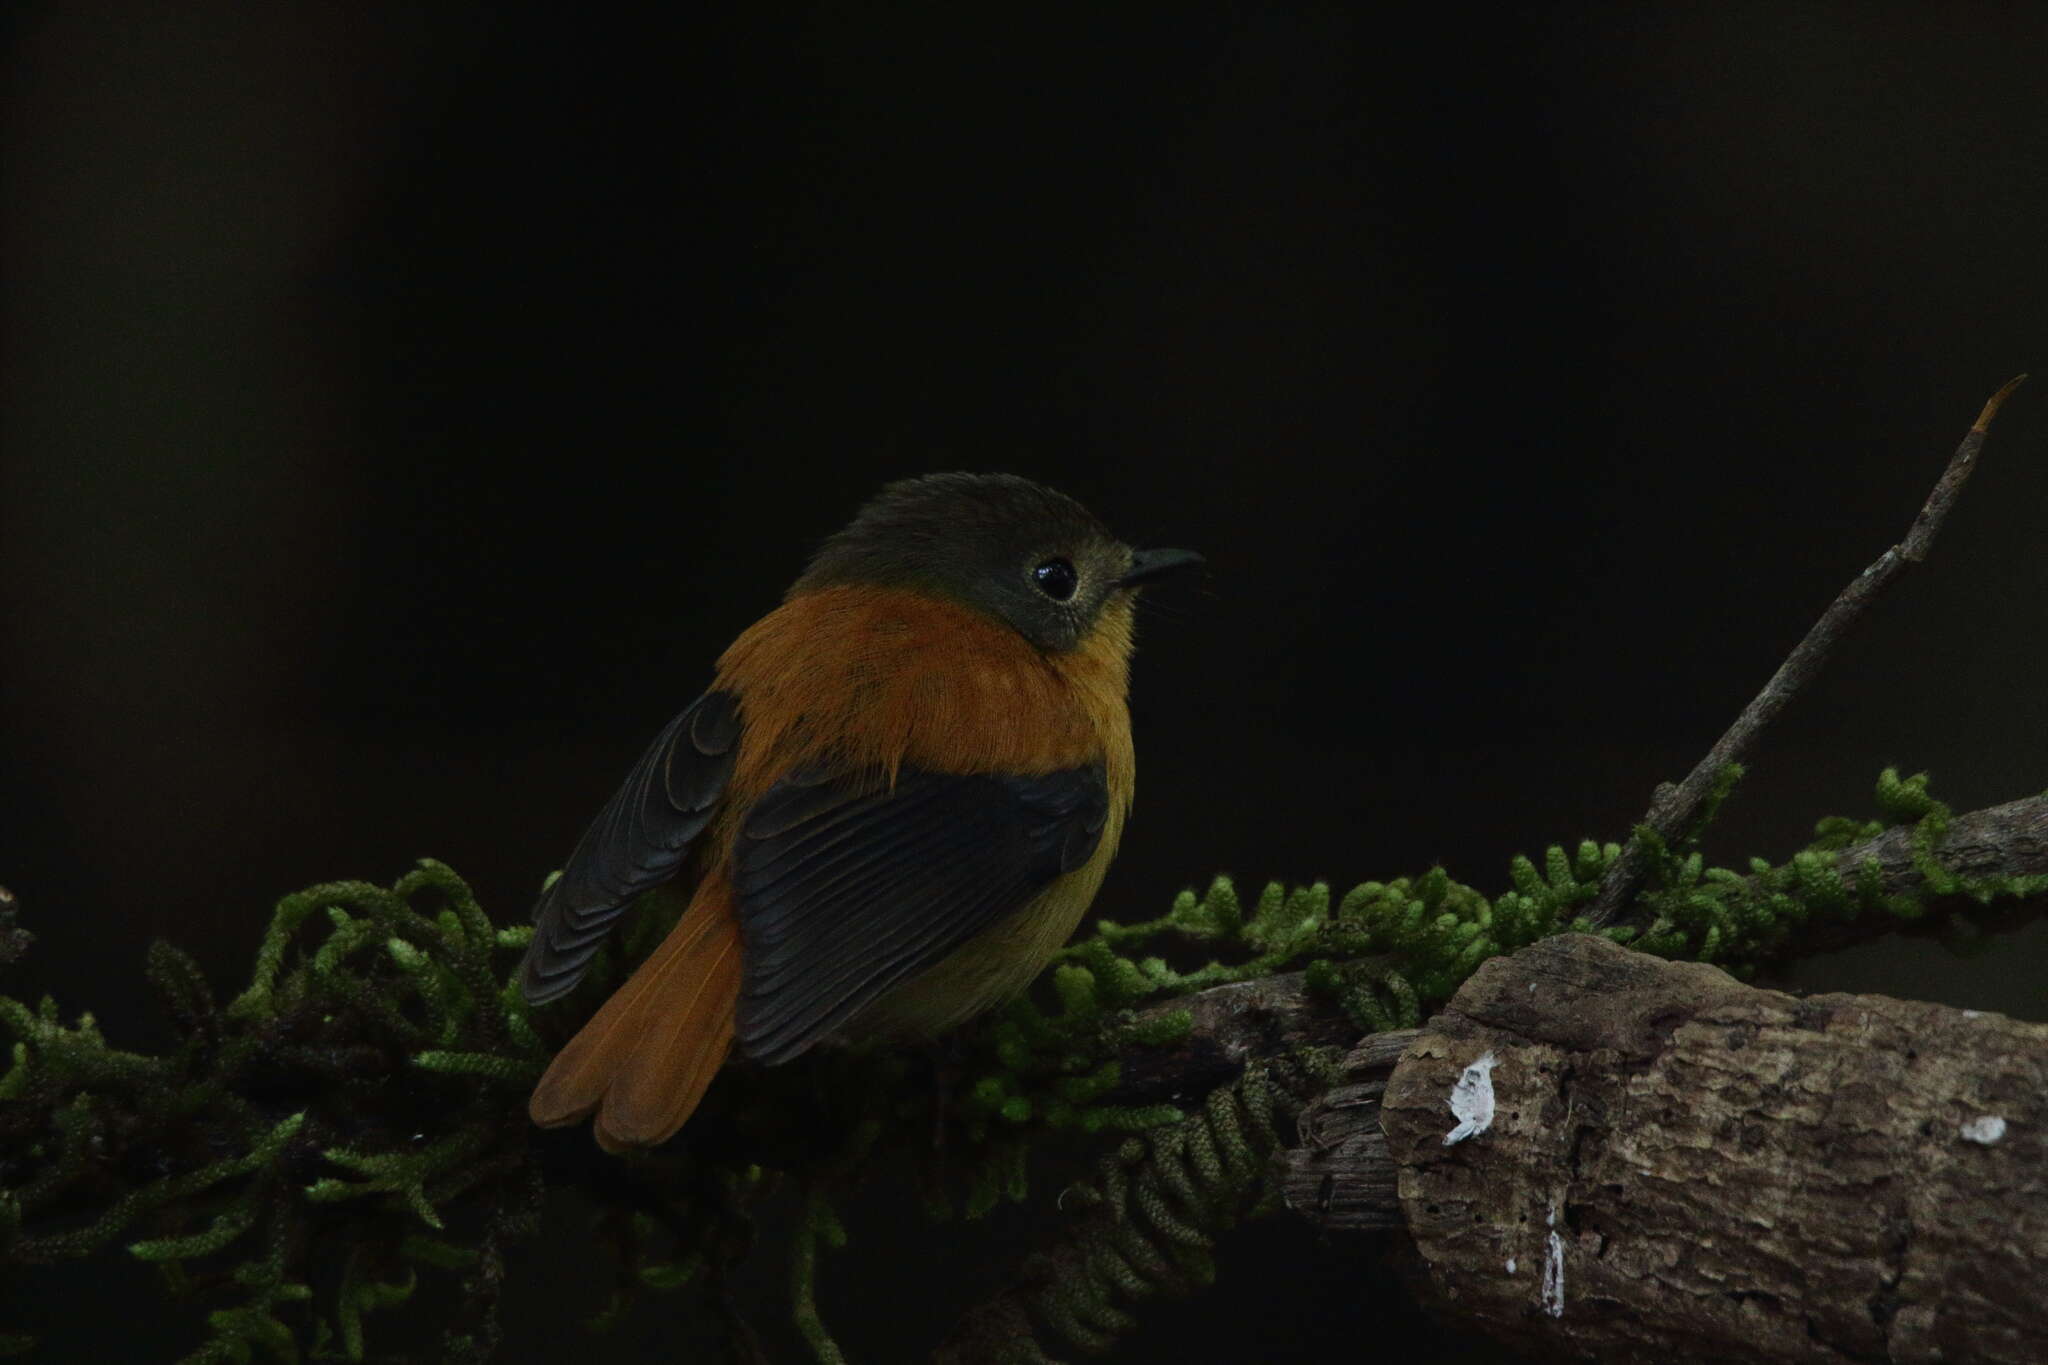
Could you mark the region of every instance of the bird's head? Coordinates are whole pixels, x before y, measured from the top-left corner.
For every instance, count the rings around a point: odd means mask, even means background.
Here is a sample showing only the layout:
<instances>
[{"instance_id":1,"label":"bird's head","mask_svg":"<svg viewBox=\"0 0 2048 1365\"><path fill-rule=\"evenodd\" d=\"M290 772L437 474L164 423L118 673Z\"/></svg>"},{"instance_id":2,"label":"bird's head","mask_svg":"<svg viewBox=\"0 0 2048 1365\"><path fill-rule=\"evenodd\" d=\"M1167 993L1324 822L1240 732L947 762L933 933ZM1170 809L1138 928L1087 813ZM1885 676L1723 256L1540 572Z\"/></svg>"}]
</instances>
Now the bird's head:
<instances>
[{"instance_id":1,"label":"bird's head","mask_svg":"<svg viewBox=\"0 0 2048 1365\"><path fill-rule=\"evenodd\" d=\"M1140 585L1203 560L1195 552L1173 549L1136 550L1114 537L1086 508L1068 496L1013 474L940 473L891 483L866 505L848 526L825 541L789 593L794 596L828 587L857 584L914 589L948 597L1007 623L1043 652L1060 653L1079 647L1112 605L1124 605Z\"/></svg>"}]
</instances>

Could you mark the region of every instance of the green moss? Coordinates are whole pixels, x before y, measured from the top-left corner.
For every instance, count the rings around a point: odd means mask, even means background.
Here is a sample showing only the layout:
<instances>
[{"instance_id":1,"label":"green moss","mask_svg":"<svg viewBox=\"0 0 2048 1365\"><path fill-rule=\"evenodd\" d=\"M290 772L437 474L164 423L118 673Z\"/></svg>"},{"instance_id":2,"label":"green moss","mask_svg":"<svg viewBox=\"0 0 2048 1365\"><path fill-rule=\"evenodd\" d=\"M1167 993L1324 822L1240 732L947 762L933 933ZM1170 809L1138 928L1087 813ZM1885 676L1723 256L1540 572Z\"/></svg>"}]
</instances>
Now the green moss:
<instances>
[{"instance_id":1,"label":"green moss","mask_svg":"<svg viewBox=\"0 0 2048 1365\"><path fill-rule=\"evenodd\" d=\"M392 885L325 882L278 902L242 990L223 1008L194 961L168 944L151 945L144 969L176 1033L161 1055L113 1047L90 1015L0 996L8 1052L0 1083L0 1256L18 1267L121 1251L156 1263L175 1290L195 1300L205 1336L188 1361L370 1359L388 1309L443 1321L442 1359L482 1362L494 1350L507 1247L534 1230L542 1192L540 1138L524 1120L524 1096L555 1044L675 919L680 898L654 893L570 1004L530 1014L513 976L529 930L494 926L455 872L429 860ZM938 1055L823 1050L786 1067L729 1069L680 1143L626 1160L596 1157L581 1132L562 1135L558 1165L597 1204L595 1235L618 1261L617 1288L595 1321L616 1322L643 1293L687 1294L742 1339L725 1277L754 1248L753 1206L786 1183L805 1192L789 1259L795 1320L820 1361L841 1358L815 1301L821 1250L847 1240L834 1209L887 1149L917 1157L926 1208L974 1218L1027 1195L1031 1154L1048 1143L1106 1150L1091 1179L1062 1193L1067 1235L1036 1260L1023 1290L982 1313L993 1359L1048 1360L1040 1341L1098 1349L1130 1329L1143 1302L1210 1283L1220 1233L1270 1202L1263 1171L1300 1105L1326 1085L1330 1058L1317 1053L1271 1058L1187 1106L1129 1102L1119 1087L1134 1052L1179 1047L1194 1024L1176 996L1294 968L1361 1032L1417 1025L1488 958L1576 927L1620 845L1585 840L1509 861L1505 888L1490 896L1437 868L1347 889L1267 883L1249 900L1224 876L1141 924L1100 923L1060 953L1036 991L965 1030ZM1671 842L1647 837L1651 875L1617 941L1742 970L1793 952L1814 929L1870 917L1895 926L1947 905L2042 895L2048 879L1965 877L1936 856L1951 815L1919 776L1887 770L1876 787L1877 820L1823 819L1810 846L1784 861L1714 866L1699 846L1705 822ZM1839 850L1907 824L1921 887L1888 895L1875 865L1837 866ZM1736 788L1732 767L1711 793L1710 812ZM1952 942L1967 944L1971 921L1950 916ZM0 935L26 940L0 909Z\"/></svg>"},{"instance_id":2,"label":"green moss","mask_svg":"<svg viewBox=\"0 0 2048 1365\"><path fill-rule=\"evenodd\" d=\"M0 1131L17 1219L4 1244L8 1260L27 1263L82 1257L125 1243L129 1254L160 1264L175 1285L213 1284L208 1337L189 1360L297 1359L317 1339L334 1341L347 1359L362 1359L364 1316L427 1284L451 1310L465 1298L483 1252L471 1246L416 1275L407 1265L406 1223L442 1226L441 1207L463 1201L470 1236L513 1230L534 1201L527 1133L515 1120L518 1100L547 1055L528 1027L522 1038L503 987L515 946L490 925L459 876L429 861L388 889L361 882L324 883L278 903L245 989L223 1010L194 962L169 944L150 947L145 970L176 1030L176 1046L160 1057L111 1048L87 1014L67 1028L53 1002L35 1011L0 996L0 1023L14 1034L13 1065L0 1084L16 1102ZM307 1283L306 1231L317 1224L324 1244L348 1246L350 1272L327 1284ZM85 1223L42 1210L99 1206Z\"/></svg>"}]
</instances>

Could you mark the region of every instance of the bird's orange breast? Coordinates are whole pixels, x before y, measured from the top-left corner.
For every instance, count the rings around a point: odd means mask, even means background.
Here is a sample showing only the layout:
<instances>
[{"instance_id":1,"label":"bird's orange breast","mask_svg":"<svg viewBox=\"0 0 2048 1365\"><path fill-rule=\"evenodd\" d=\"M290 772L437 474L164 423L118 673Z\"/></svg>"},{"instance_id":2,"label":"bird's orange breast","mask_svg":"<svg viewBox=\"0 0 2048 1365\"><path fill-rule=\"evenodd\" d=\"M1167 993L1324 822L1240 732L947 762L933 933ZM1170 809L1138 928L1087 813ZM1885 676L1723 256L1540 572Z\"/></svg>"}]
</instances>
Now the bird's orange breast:
<instances>
[{"instance_id":1,"label":"bird's orange breast","mask_svg":"<svg viewBox=\"0 0 2048 1365\"><path fill-rule=\"evenodd\" d=\"M1129 805L1135 772L1126 700L1132 610L1127 595L1106 605L1087 641L1067 654L1045 655L1009 627L957 603L902 589L839 585L794 597L744 632L720 659L714 686L739 698L743 735L729 790L729 809L745 810L790 770L817 761L892 773L905 764L940 772L1044 774L1101 760L1118 815Z\"/></svg>"}]
</instances>

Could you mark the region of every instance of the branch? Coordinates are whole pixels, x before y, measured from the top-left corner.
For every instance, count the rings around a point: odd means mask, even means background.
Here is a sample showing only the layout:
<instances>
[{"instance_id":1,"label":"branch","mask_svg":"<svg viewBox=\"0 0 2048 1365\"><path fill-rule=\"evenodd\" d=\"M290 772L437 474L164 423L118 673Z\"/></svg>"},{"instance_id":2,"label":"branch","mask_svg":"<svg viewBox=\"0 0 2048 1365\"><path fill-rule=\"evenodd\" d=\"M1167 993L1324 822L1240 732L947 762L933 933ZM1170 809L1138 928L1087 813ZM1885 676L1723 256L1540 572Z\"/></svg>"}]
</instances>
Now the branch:
<instances>
[{"instance_id":1,"label":"branch","mask_svg":"<svg viewBox=\"0 0 2048 1365\"><path fill-rule=\"evenodd\" d=\"M1454 1304L1458 1318L1524 1349L1611 1360L1732 1358L1777 1362L1934 1359L2012 1364L2048 1359L2048 1198L2040 1167L2048 1146L2048 1026L1932 1005L1848 994L1798 998L1743 986L1711 966L1659 961L1590 935L1562 935L1486 964L1396 1060L1385 1036L1352 1054L1347 1081L1302 1117L1305 1144L1285 1157L1282 1180L1291 1208L1324 1229L1405 1226L1427 1271L1427 1296Z\"/></svg>"},{"instance_id":2,"label":"branch","mask_svg":"<svg viewBox=\"0 0 2048 1365\"><path fill-rule=\"evenodd\" d=\"M1933 854L1942 868L1967 879L2048 875L2048 795L2039 795L1952 817ZM1925 867L1915 847L1916 825L1900 825L1871 840L1840 851L1835 864L1845 878L1865 862L1874 861L1880 869L1880 887L1885 894L1918 894L1927 881ZM1946 914L1931 913L1903 924L1893 917L1867 914L1855 919L1810 923L1787 941L1786 949L1802 956L1853 946L1895 933L1940 934L1949 926ZM1989 931L2012 928L2048 912L2048 897L2027 897L1973 908L1972 919L1978 929ZM1936 899L1929 909L1937 913L1969 904L1960 898Z\"/></svg>"},{"instance_id":3,"label":"branch","mask_svg":"<svg viewBox=\"0 0 2048 1365\"><path fill-rule=\"evenodd\" d=\"M1236 1078L1250 1060L1286 1055L1306 1046L1349 1047L1360 1032L1334 1001L1308 991L1304 972L1295 971L1213 987L1137 1011L1140 1024L1155 1021L1181 1009L1189 1012L1193 1024L1183 1039L1173 1045L1140 1047L1121 1057L1119 1081L1105 1102L1122 1105L1187 1103Z\"/></svg>"},{"instance_id":4,"label":"branch","mask_svg":"<svg viewBox=\"0 0 2048 1365\"><path fill-rule=\"evenodd\" d=\"M1846 586L1760 691L1680 785L1661 784L1641 824L1673 842L1692 824L1721 772L1748 752L1762 732L1822 668L1835 647L1862 614L1907 565L1924 560L1942 524L1973 470L1991 423L2004 401L2027 377L2020 374L1991 397L1956 450L1902 542L1890 548ZM1618 918L1640 886L1649 866L1649 851L1640 835L1632 838L1606 877L1586 916L1594 928L1604 927Z\"/></svg>"},{"instance_id":5,"label":"branch","mask_svg":"<svg viewBox=\"0 0 2048 1365\"><path fill-rule=\"evenodd\" d=\"M1349 1045L1359 1032L1333 1001L1309 991L1302 972L1216 987L1146 1008L1137 1017L1144 1022L1184 1008L1192 1014L1192 1029L1175 1046L1139 1049L1125 1056L1122 1079L1110 1098L1120 1104L1155 1103L1199 1095L1233 1078L1250 1059L1280 1055L1302 1045ZM2048 874L2048 794L1952 817L1934 855L1944 868L1971 878ZM1915 826L1901 826L1836 853L1836 867L1847 877L1868 860L1877 863L1884 895L1910 895L1922 889L1927 877L1914 849ZM1947 926L1946 915L1932 912L1909 922L1881 913L1805 926L1788 944L1801 955L1844 948L1899 932L1933 934ZM1988 919L1981 928L2010 928L2048 912L2048 897L2030 897L1977 912ZM1931 911L1956 908L1937 901Z\"/></svg>"}]
</instances>

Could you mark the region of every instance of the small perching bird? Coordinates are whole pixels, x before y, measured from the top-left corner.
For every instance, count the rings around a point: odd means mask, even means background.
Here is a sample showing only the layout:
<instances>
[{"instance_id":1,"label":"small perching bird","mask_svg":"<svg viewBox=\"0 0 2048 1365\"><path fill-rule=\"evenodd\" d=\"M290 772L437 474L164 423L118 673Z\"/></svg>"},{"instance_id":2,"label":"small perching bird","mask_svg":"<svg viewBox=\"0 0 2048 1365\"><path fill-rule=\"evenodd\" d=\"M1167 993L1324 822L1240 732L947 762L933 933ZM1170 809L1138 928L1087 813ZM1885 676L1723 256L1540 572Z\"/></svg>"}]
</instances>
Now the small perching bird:
<instances>
[{"instance_id":1,"label":"small perching bird","mask_svg":"<svg viewBox=\"0 0 2048 1365\"><path fill-rule=\"evenodd\" d=\"M542 1005L571 991L615 922L639 893L671 881L689 892L689 905L667 937L553 1060L529 1101L534 1122L555 1127L593 1116L596 1140L610 1151L659 1144L678 1132L731 1052L768 1064L788 1061L828 1038L928 1039L1023 990L1073 931L1100 887L1132 800L1134 765L1126 692L1138 586L1201 559L1183 550L1131 550L1073 499L1016 476L949 473L892 483L821 547L780 606L744 632L720 658L712 686L663 730L581 839L562 874L541 896L521 977L528 1002Z\"/></svg>"}]
</instances>

